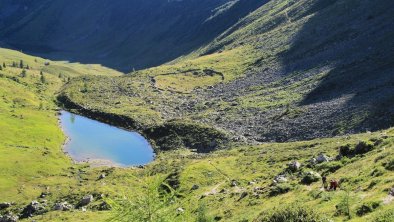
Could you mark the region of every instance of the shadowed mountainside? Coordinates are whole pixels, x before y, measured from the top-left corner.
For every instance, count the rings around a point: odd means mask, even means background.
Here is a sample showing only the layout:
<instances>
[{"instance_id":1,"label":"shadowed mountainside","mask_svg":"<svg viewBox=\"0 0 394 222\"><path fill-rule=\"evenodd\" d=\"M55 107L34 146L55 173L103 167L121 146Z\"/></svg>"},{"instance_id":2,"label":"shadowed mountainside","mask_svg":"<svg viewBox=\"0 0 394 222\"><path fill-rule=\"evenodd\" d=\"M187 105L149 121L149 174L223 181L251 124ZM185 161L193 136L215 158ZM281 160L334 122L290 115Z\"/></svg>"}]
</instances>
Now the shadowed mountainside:
<instances>
[{"instance_id":1,"label":"shadowed mountainside","mask_svg":"<svg viewBox=\"0 0 394 222\"><path fill-rule=\"evenodd\" d=\"M14 1L0 0L0 41L5 46L53 59L75 61L86 63L98 63L124 71L129 71L162 64L194 50L209 42L219 34L235 23L241 18L265 3L267 1L255 0L191 0L179 1L157 0L143 0L129 1L125 0L113 1L104 0L70 1L50 1L46 0L32 1L20 0Z\"/></svg>"}]
</instances>

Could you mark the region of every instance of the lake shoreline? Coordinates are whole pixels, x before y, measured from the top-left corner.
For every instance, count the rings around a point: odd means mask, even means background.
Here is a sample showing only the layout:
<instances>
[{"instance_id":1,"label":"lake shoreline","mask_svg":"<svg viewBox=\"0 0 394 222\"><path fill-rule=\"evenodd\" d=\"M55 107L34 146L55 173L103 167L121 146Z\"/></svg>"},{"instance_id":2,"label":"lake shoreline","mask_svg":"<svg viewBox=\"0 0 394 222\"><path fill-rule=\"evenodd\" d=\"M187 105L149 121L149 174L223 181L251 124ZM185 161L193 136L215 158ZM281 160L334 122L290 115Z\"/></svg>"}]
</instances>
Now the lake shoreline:
<instances>
[{"instance_id":1,"label":"lake shoreline","mask_svg":"<svg viewBox=\"0 0 394 222\"><path fill-rule=\"evenodd\" d=\"M75 164L88 164L92 167L106 167L129 168L134 168L143 166L147 165L155 160L156 154L153 149L148 140L141 135L137 132L128 130L94 119L75 113L71 111L62 109L57 112L58 124L63 133L65 139L62 145L62 150L65 155ZM78 118L82 118L86 121L90 121L96 124L99 124L103 126L107 126L111 129L121 130L122 133L132 133L134 137L138 134L140 142L143 139L147 146L147 148L152 150L153 158L148 160L148 162L143 164L139 163L127 165L126 164L118 163L110 159L90 157L86 157L80 158L72 155L69 146L72 140L70 134L66 128L65 124L62 119L66 113L74 115Z\"/></svg>"}]
</instances>

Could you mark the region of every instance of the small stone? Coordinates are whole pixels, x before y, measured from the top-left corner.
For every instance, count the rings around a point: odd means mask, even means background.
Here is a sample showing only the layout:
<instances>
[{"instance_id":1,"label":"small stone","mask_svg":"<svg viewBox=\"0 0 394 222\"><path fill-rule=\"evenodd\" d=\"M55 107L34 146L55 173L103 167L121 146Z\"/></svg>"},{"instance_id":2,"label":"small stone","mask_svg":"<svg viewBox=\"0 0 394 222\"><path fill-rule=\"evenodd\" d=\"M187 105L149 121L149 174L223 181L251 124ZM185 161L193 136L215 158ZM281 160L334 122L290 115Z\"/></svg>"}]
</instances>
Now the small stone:
<instances>
[{"instance_id":1,"label":"small stone","mask_svg":"<svg viewBox=\"0 0 394 222\"><path fill-rule=\"evenodd\" d=\"M238 182L236 180L232 180L231 183L231 187L233 187L238 186Z\"/></svg>"},{"instance_id":2,"label":"small stone","mask_svg":"<svg viewBox=\"0 0 394 222\"><path fill-rule=\"evenodd\" d=\"M289 169L294 172L298 171L300 169L301 165L298 161L294 161L290 163L289 162L288 167Z\"/></svg>"},{"instance_id":3,"label":"small stone","mask_svg":"<svg viewBox=\"0 0 394 222\"><path fill-rule=\"evenodd\" d=\"M242 192L238 201L241 200L247 196L249 194L246 192Z\"/></svg>"},{"instance_id":4,"label":"small stone","mask_svg":"<svg viewBox=\"0 0 394 222\"><path fill-rule=\"evenodd\" d=\"M99 180L101 180L105 178L107 176L105 174L101 174L99 177Z\"/></svg>"},{"instance_id":5,"label":"small stone","mask_svg":"<svg viewBox=\"0 0 394 222\"><path fill-rule=\"evenodd\" d=\"M93 195L86 195L88 196L84 196L80 202L79 205L81 206L85 206L89 204L94 200Z\"/></svg>"},{"instance_id":6,"label":"small stone","mask_svg":"<svg viewBox=\"0 0 394 222\"><path fill-rule=\"evenodd\" d=\"M87 208L86 207L82 207L81 210L82 212L86 212L87 210Z\"/></svg>"},{"instance_id":7,"label":"small stone","mask_svg":"<svg viewBox=\"0 0 394 222\"><path fill-rule=\"evenodd\" d=\"M316 158L313 158L309 160L310 164L314 165L314 164L318 163L317 162Z\"/></svg>"},{"instance_id":8,"label":"small stone","mask_svg":"<svg viewBox=\"0 0 394 222\"><path fill-rule=\"evenodd\" d=\"M72 205L67 203L68 202L63 202L61 203L56 203L54 207L54 210L61 211L68 211L72 209L73 207Z\"/></svg>"},{"instance_id":9,"label":"small stone","mask_svg":"<svg viewBox=\"0 0 394 222\"><path fill-rule=\"evenodd\" d=\"M390 192L389 190L389 195L394 196L394 186L393 188L391 188Z\"/></svg>"},{"instance_id":10,"label":"small stone","mask_svg":"<svg viewBox=\"0 0 394 222\"><path fill-rule=\"evenodd\" d=\"M191 190L195 190L199 189L199 186L195 184L194 184L191 189Z\"/></svg>"},{"instance_id":11,"label":"small stone","mask_svg":"<svg viewBox=\"0 0 394 222\"><path fill-rule=\"evenodd\" d=\"M285 183L289 180L284 176L286 175L279 175L274 178L274 183Z\"/></svg>"},{"instance_id":12,"label":"small stone","mask_svg":"<svg viewBox=\"0 0 394 222\"><path fill-rule=\"evenodd\" d=\"M252 185L257 184L253 181L251 181L247 183L249 184L247 185Z\"/></svg>"},{"instance_id":13,"label":"small stone","mask_svg":"<svg viewBox=\"0 0 394 222\"><path fill-rule=\"evenodd\" d=\"M184 213L185 210L184 209L180 207L181 208L178 208L176 209L177 213Z\"/></svg>"}]
</instances>

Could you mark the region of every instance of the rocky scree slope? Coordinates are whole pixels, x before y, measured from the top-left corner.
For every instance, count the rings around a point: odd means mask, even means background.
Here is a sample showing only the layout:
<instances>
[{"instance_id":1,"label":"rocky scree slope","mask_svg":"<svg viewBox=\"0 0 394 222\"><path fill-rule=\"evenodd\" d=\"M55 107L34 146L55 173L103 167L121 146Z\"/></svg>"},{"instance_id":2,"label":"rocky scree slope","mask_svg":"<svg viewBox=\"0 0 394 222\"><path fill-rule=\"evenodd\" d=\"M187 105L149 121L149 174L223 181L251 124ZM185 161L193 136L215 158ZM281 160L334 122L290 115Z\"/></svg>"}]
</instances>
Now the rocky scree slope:
<instances>
[{"instance_id":1,"label":"rocky scree slope","mask_svg":"<svg viewBox=\"0 0 394 222\"><path fill-rule=\"evenodd\" d=\"M394 8L392 1L384 1L379 4L368 0L347 1L341 0L324 1L320 0L287 1L274 0L262 6L227 30L205 47L165 65L135 72L125 77L113 78L91 77L83 79L75 79L66 86L63 96L88 109L130 117L144 126L159 125L172 119L189 120L224 130L236 140L247 140L254 142L298 140L332 136L390 127L394 122L393 115L394 75L393 52L394 23L392 17Z\"/></svg>"}]
</instances>

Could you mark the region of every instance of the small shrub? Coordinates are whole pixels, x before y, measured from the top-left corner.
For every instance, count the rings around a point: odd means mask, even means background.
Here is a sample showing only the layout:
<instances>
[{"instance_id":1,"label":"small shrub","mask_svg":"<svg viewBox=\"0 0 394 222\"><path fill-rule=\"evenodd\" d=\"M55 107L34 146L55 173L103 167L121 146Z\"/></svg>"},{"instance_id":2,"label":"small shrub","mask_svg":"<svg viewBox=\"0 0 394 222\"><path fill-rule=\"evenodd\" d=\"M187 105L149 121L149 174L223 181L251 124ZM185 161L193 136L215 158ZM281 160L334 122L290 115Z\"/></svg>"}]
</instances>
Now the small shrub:
<instances>
[{"instance_id":1,"label":"small shrub","mask_svg":"<svg viewBox=\"0 0 394 222\"><path fill-rule=\"evenodd\" d=\"M203 204L202 204L197 208L196 212L197 216L196 221L199 222L211 222L215 221L214 218L211 217L207 215L207 209L205 205Z\"/></svg>"},{"instance_id":2,"label":"small shrub","mask_svg":"<svg viewBox=\"0 0 394 222\"><path fill-rule=\"evenodd\" d=\"M350 144L346 144L346 145L339 147L339 151L340 155L345 156L349 156L353 153L352 152Z\"/></svg>"},{"instance_id":3,"label":"small shrub","mask_svg":"<svg viewBox=\"0 0 394 222\"><path fill-rule=\"evenodd\" d=\"M380 206L380 202L377 202L376 201L372 202L364 203L358 207L356 213L358 216L362 216L368 213L372 212L377 208Z\"/></svg>"},{"instance_id":4,"label":"small shrub","mask_svg":"<svg viewBox=\"0 0 394 222\"><path fill-rule=\"evenodd\" d=\"M365 190L369 190L376 186L380 181L378 180L375 180L371 181L367 189Z\"/></svg>"},{"instance_id":5,"label":"small shrub","mask_svg":"<svg viewBox=\"0 0 394 222\"><path fill-rule=\"evenodd\" d=\"M285 222L283 221L290 222L319 222L328 221L328 220L324 218L319 214L313 210L303 207L294 204L294 205L287 206L279 209L273 210L272 212L260 214L259 218L254 221L265 222Z\"/></svg>"},{"instance_id":6,"label":"small shrub","mask_svg":"<svg viewBox=\"0 0 394 222\"><path fill-rule=\"evenodd\" d=\"M349 157L353 157L357 155L361 155L369 152L373 150L374 149L374 145L373 142L369 141L365 142L366 141L361 141L352 149L350 145L349 144L342 146L339 148L339 152L341 156Z\"/></svg>"},{"instance_id":7,"label":"small shrub","mask_svg":"<svg viewBox=\"0 0 394 222\"><path fill-rule=\"evenodd\" d=\"M269 194L271 196L275 196L286 193L292 190L293 188L293 186L287 183L281 183L283 184L278 184L272 187L271 188Z\"/></svg>"},{"instance_id":8,"label":"small shrub","mask_svg":"<svg viewBox=\"0 0 394 222\"><path fill-rule=\"evenodd\" d=\"M378 177L383 175L385 170L385 169L381 167L378 167L376 168L372 171L370 175L374 177Z\"/></svg>"},{"instance_id":9,"label":"small shrub","mask_svg":"<svg viewBox=\"0 0 394 222\"><path fill-rule=\"evenodd\" d=\"M373 151L374 146L371 141L365 142L366 141L362 141L356 145L354 151L354 153L355 155L364 154L371 151L372 149Z\"/></svg>"},{"instance_id":10,"label":"small shrub","mask_svg":"<svg viewBox=\"0 0 394 222\"><path fill-rule=\"evenodd\" d=\"M335 216L344 215L348 217L348 219L351 219L350 206L350 193L347 189L345 194L338 205L334 206L336 207L336 211Z\"/></svg>"},{"instance_id":11,"label":"small shrub","mask_svg":"<svg viewBox=\"0 0 394 222\"><path fill-rule=\"evenodd\" d=\"M385 169L392 171L394 171L394 159L392 159L387 162L382 165L386 168Z\"/></svg>"}]
</instances>

